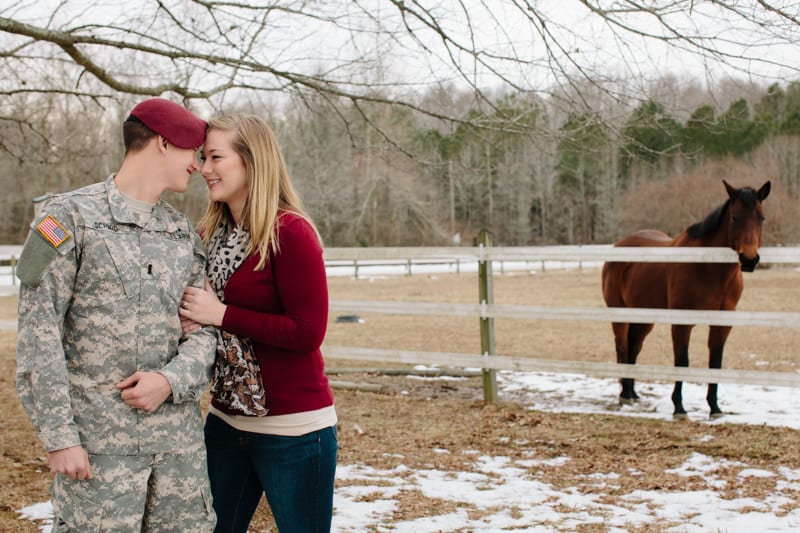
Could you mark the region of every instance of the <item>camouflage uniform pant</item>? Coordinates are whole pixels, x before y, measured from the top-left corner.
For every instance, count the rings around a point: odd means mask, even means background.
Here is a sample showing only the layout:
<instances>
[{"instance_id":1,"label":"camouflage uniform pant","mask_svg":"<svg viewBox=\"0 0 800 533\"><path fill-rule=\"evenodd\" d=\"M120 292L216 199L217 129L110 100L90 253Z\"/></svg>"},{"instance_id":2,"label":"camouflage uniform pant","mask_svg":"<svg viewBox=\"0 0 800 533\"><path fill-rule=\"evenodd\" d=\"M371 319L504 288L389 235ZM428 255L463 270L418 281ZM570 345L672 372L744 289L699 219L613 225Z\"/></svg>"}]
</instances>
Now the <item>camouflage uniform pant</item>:
<instances>
[{"instance_id":1,"label":"camouflage uniform pant","mask_svg":"<svg viewBox=\"0 0 800 533\"><path fill-rule=\"evenodd\" d=\"M50 490L55 514L52 533L73 532L150 532L157 533L212 532L216 522L208 480L205 446L200 446L179 452L148 455L89 455L93 476L91 480L71 480L58 473Z\"/></svg>"}]
</instances>

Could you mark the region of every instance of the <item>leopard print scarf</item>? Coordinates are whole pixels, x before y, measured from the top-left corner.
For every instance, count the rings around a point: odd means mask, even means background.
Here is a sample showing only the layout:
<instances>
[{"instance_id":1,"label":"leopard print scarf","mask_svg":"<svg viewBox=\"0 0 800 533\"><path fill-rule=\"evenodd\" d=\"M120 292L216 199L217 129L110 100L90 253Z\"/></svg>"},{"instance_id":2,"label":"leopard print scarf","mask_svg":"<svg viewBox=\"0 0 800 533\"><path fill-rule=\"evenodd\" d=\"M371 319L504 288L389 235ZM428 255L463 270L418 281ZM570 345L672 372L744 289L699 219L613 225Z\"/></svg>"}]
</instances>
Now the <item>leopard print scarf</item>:
<instances>
[{"instance_id":1,"label":"leopard print scarf","mask_svg":"<svg viewBox=\"0 0 800 533\"><path fill-rule=\"evenodd\" d=\"M260 369L249 338L239 337L217 327L217 353L211 386L211 393L215 403L231 414L238 414L250 416L263 416L267 415L266 394L261 377ZM230 277L244 262L246 251L251 240L250 234L246 229L235 227L231 230L226 223L222 223L212 234L209 244L208 278L220 301L224 302L224 287Z\"/></svg>"}]
</instances>

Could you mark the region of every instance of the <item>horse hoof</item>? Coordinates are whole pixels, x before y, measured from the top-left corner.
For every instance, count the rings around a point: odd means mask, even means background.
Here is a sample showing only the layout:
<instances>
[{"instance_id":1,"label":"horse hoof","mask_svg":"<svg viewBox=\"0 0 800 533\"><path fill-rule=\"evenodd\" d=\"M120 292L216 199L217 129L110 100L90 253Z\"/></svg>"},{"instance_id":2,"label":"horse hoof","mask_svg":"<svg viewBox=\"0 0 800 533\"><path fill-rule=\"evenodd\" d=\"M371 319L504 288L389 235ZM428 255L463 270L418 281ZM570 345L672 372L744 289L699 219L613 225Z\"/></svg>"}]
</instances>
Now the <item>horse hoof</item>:
<instances>
[{"instance_id":1,"label":"horse hoof","mask_svg":"<svg viewBox=\"0 0 800 533\"><path fill-rule=\"evenodd\" d=\"M718 412L711 412L710 414L710 418L712 419L716 419L724 417L724 413L720 411Z\"/></svg>"},{"instance_id":2,"label":"horse hoof","mask_svg":"<svg viewBox=\"0 0 800 533\"><path fill-rule=\"evenodd\" d=\"M622 405L633 405L634 403L634 399L632 398L626 398L620 397L619 400L619 404Z\"/></svg>"},{"instance_id":3,"label":"horse hoof","mask_svg":"<svg viewBox=\"0 0 800 533\"><path fill-rule=\"evenodd\" d=\"M688 420L688 414L684 412L685 413L674 413L673 415L673 419L676 420Z\"/></svg>"}]
</instances>

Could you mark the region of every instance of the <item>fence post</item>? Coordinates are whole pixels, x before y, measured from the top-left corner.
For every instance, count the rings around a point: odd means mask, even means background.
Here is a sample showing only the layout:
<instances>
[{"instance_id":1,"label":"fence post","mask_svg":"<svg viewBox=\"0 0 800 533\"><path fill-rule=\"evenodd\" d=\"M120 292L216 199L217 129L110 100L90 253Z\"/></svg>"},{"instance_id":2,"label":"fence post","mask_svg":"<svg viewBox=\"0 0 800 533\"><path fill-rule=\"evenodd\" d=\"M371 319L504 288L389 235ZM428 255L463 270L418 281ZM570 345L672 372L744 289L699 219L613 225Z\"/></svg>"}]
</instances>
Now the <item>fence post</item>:
<instances>
[{"instance_id":1,"label":"fence post","mask_svg":"<svg viewBox=\"0 0 800 533\"><path fill-rule=\"evenodd\" d=\"M485 249L491 246L492 242L491 234L485 230L481 230L478 235L479 257L478 267L479 285L479 298L482 311L480 321L481 353L485 358L495 354L495 342L494 319L486 316L485 310L487 305L493 304L492 269L492 261L485 258ZM496 369L482 369L484 401L489 402L496 402L498 396L496 378Z\"/></svg>"},{"instance_id":2,"label":"fence post","mask_svg":"<svg viewBox=\"0 0 800 533\"><path fill-rule=\"evenodd\" d=\"M14 286L16 286L16 272L17 260L16 256L12 255L10 261L12 284Z\"/></svg>"}]
</instances>

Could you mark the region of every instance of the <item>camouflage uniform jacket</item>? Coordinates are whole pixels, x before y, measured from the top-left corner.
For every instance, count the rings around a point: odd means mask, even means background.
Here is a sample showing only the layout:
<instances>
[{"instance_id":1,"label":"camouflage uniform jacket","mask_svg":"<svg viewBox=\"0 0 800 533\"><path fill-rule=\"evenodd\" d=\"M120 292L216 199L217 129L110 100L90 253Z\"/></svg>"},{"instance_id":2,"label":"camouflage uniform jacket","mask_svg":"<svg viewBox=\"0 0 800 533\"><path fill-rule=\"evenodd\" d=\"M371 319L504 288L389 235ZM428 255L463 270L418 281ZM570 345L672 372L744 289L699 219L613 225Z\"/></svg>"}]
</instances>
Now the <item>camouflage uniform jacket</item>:
<instances>
[{"instance_id":1,"label":"camouflage uniform jacket","mask_svg":"<svg viewBox=\"0 0 800 533\"><path fill-rule=\"evenodd\" d=\"M187 218L162 200L149 218L130 209L111 177L106 181L53 197L43 207L41 215L34 222L19 261L17 274L21 281L17 357L17 391L45 449L51 451L82 444L90 454L145 454L175 451L203 441L199 398L208 382L217 340L211 328L203 328L183 338L178 313L179 304L186 285L202 287L206 257L202 244ZM172 396L152 413L127 406L115 385L138 370L157 371L169 380Z\"/></svg>"}]
</instances>

